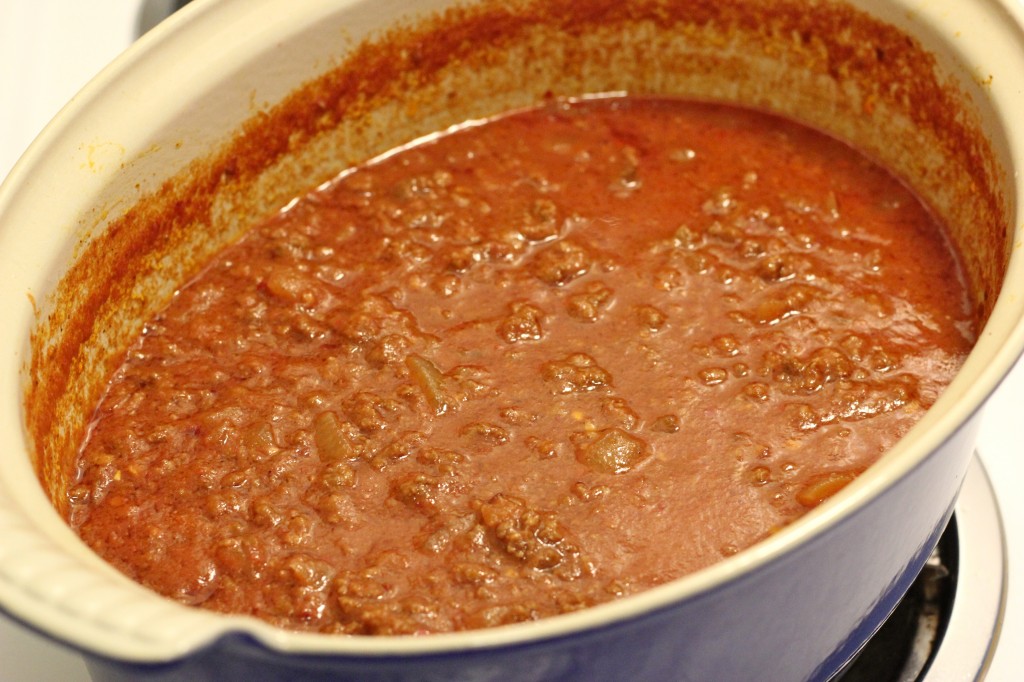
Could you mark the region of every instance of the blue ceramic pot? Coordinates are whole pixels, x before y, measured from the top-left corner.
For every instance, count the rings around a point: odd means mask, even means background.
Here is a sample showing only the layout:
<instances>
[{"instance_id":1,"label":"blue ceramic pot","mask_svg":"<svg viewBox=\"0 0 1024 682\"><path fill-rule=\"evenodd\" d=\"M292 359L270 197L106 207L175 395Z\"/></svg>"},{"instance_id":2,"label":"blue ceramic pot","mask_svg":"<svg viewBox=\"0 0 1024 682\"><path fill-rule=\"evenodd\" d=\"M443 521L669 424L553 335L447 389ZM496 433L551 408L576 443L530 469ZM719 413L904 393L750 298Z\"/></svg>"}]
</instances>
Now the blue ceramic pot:
<instances>
[{"instance_id":1,"label":"blue ceramic pot","mask_svg":"<svg viewBox=\"0 0 1024 682\"><path fill-rule=\"evenodd\" d=\"M96 680L518 680L827 680L853 656L894 607L922 566L950 517L972 451L979 409L1024 347L1024 273L1015 244L1024 142L1014 125L1024 99L1015 86L1024 67L1019 8L1013 1L861 0L854 5L775 2L500 0L447 11L448 0L254 0L244 3L195 2L147 35L92 82L35 143L0 190L0 301L8 312L0 340L0 609L85 655ZM682 95L764 107L831 131L894 167L947 221L966 264L985 330L960 375L911 432L860 478L800 520L759 544L706 569L636 596L563 616L488 630L422 637L336 637L281 631L259 621L183 607L133 584L93 555L66 526L59 512L69 462L113 357L192 267L257 219L352 163L449 124L536 102L547 94L624 91ZM113 228L135 236L135 258L84 278L74 276L83 247ZM251 155L226 165L220 154L241 132ZM446 53L432 52L430 46L453 34L461 37Z\"/></svg>"}]
</instances>

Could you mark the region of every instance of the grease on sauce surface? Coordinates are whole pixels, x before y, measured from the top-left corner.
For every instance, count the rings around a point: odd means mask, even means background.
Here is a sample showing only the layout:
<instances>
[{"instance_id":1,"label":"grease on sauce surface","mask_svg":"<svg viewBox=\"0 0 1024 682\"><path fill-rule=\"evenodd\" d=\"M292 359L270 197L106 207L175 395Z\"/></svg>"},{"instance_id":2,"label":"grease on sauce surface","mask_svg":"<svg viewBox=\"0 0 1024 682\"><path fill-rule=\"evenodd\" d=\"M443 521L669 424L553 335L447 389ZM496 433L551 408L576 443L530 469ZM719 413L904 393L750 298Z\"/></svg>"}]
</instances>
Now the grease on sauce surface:
<instances>
[{"instance_id":1,"label":"grease on sauce surface","mask_svg":"<svg viewBox=\"0 0 1024 682\"><path fill-rule=\"evenodd\" d=\"M355 168L255 229L184 286L131 350L98 409L70 495L72 525L101 556L142 584L188 604L254 615L284 627L354 634L426 633L484 627L554 615L631 594L712 564L774 533L848 484L912 426L957 371L974 339L969 300L957 259L932 216L901 183L844 145L787 121L745 110L676 100L622 97L564 101L461 126Z\"/></svg>"}]
</instances>

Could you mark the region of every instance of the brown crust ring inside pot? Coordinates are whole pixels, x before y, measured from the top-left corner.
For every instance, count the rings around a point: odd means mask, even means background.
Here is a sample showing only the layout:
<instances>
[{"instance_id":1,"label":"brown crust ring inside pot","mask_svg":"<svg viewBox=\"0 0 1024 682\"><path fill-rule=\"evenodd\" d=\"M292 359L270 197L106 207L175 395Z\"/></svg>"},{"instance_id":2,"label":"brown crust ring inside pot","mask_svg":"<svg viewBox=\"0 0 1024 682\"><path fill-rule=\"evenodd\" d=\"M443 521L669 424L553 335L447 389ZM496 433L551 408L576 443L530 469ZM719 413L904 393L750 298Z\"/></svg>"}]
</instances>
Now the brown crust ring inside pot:
<instances>
[{"instance_id":1,"label":"brown crust ring inside pot","mask_svg":"<svg viewBox=\"0 0 1024 682\"><path fill-rule=\"evenodd\" d=\"M44 306L33 336L25 409L39 477L58 510L66 513L66 491L77 447L107 380L142 325L205 260L255 222L349 166L409 140L459 122L533 104L545 96L617 91L665 94L743 104L780 113L845 138L904 177L943 218L963 255L980 325L991 313L1009 254L1002 173L968 98L953 80L939 73L938 60L904 32L841 3L619 0L510 0L466 6L401 25L353 48L339 66L297 89L277 105L256 115L209 157L199 159L105 227L91 225L74 262Z\"/></svg>"}]
</instances>

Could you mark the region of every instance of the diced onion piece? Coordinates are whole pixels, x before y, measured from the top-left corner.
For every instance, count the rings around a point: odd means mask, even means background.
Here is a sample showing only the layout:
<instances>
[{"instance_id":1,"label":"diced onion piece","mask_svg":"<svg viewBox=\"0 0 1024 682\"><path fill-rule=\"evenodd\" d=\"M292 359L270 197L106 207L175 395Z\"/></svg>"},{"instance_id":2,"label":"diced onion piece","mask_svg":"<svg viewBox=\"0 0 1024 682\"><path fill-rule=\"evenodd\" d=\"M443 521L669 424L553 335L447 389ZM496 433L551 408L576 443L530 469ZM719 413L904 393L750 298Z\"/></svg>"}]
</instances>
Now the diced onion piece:
<instances>
[{"instance_id":1,"label":"diced onion piece","mask_svg":"<svg viewBox=\"0 0 1024 682\"><path fill-rule=\"evenodd\" d=\"M314 437L321 459L325 461L336 461L354 459L358 456L352 445L342 430L338 417L332 412L322 412L314 420Z\"/></svg>"},{"instance_id":2,"label":"diced onion piece","mask_svg":"<svg viewBox=\"0 0 1024 682\"><path fill-rule=\"evenodd\" d=\"M449 398L445 389L445 376L433 362L417 354L412 354L406 357L406 364L410 371L414 383L421 389L428 404L437 415L445 414L452 406Z\"/></svg>"},{"instance_id":3,"label":"diced onion piece","mask_svg":"<svg viewBox=\"0 0 1024 682\"><path fill-rule=\"evenodd\" d=\"M812 508L817 506L849 484L857 477L857 472L833 472L815 477L796 494L796 499L803 507Z\"/></svg>"}]
</instances>

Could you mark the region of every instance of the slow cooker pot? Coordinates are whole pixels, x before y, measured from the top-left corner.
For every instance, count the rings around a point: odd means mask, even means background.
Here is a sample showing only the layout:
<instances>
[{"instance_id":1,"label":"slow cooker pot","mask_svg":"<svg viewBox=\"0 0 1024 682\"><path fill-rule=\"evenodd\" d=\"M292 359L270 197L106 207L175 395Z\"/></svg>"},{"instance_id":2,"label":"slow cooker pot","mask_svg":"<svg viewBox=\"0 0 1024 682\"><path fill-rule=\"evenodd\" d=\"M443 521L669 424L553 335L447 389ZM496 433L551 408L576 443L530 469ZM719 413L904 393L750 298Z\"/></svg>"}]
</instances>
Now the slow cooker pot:
<instances>
[{"instance_id":1,"label":"slow cooker pot","mask_svg":"<svg viewBox=\"0 0 1024 682\"><path fill-rule=\"evenodd\" d=\"M1015 89L1024 61L1020 11L1011 1L884 2L509 0L486 2L335 0L197 1L146 36L91 83L52 123L15 168L0 192L0 279L6 320L0 339L0 609L84 653L96 679L594 680L827 679L843 666L884 619L921 567L947 521L971 456L978 410L1024 347L1017 205L1023 142L1012 121L1024 98ZM358 161L433 130L559 95L617 91L679 95L769 109L827 130L866 151L902 175L944 219L964 256L983 334L960 375L915 429L855 483L779 534L715 566L639 595L569 615L482 631L420 637L336 637L282 631L251 619L188 608L143 590L95 557L61 519L75 449L106 378L140 325L205 258L264 216Z\"/></svg>"}]
</instances>

